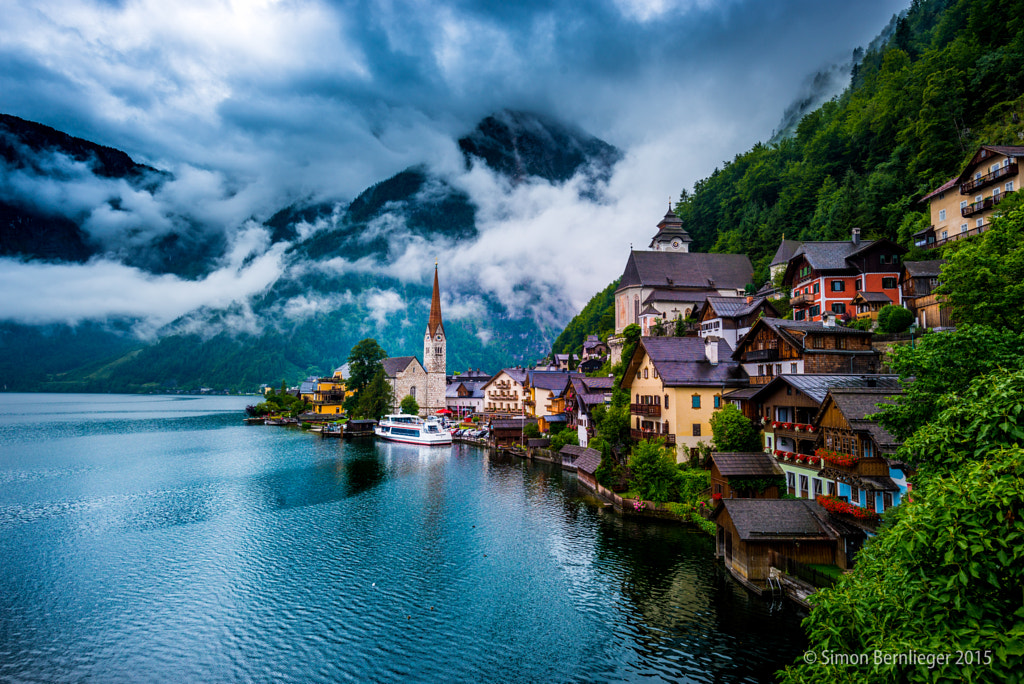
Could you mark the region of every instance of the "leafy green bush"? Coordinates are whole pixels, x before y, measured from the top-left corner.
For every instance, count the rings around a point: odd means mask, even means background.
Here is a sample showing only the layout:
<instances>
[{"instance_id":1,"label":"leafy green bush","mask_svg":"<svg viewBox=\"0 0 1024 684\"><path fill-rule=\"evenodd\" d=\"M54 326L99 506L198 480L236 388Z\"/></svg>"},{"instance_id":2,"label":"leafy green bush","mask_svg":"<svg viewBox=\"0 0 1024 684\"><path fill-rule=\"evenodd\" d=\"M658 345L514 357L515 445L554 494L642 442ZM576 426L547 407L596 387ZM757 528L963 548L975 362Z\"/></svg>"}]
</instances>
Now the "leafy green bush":
<instances>
[{"instance_id":1,"label":"leafy green bush","mask_svg":"<svg viewBox=\"0 0 1024 684\"><path fill-rule=\"evenodd\" d=\"M914 319L913 313L901 306L889 304L882 307L878 315L878 331L882 333L889 334L903 333L913 323Z\"/></svg>"},{"instance_id":2,"label":"leafy green bush","mask_svg":"<svg viewBox=\"0 0 1024 684\"><path fill-rule=\"evenodd\" d=\"M549 448L555 452L560 451L562 447L568 444L579 445L578 433L575 429L564 428L552 437Z\"/></svg>"},{"instance_id":3,"label":"leafy green bush","mask_svg":"<svg viewBox=\"0 0 1024 684\"><path fill-rule=\"evenodd\" d=\"M526 423L523 428L523 437L529 439L538 438L541 436L540 431L536 423Z\"/></svg>"},{"instance_id":4,"label":"leafy green bush","mask_svg":"<svg viewBox=\"0 0 1024 684\"><path fill-rule=\"evenodd\" d=\"M630 485L643 499L658 502L672 501L678 492L679 471L676 467L674 450L663 446L664 440L641 440L633 450L629 462L631 473Z\"/></svg>"},{"instance_id":5,"label":"leafy green bush","mask_svg":"<svg viewBox=\"0 0 1024 684\"><path fill-rule=\"evenodd\" d=\"M753 426L752 421L748 418L733 404L728 404L714 412L710 420L715 450L723 452L744 452L759 451L763 448L758 432Z\"/></svg>"},{"instance_id":6,"label":"leafy green bush","mask_svg":"<svg viewBox=\"0 0 1024 684\"><path fill-rule=\"evenodd\" d=\"M400 407L402 413L410 415L418 415L419 411L419 405L415 398L411 395L407 395L401 400Z\"/></svg>"}]
</instances>

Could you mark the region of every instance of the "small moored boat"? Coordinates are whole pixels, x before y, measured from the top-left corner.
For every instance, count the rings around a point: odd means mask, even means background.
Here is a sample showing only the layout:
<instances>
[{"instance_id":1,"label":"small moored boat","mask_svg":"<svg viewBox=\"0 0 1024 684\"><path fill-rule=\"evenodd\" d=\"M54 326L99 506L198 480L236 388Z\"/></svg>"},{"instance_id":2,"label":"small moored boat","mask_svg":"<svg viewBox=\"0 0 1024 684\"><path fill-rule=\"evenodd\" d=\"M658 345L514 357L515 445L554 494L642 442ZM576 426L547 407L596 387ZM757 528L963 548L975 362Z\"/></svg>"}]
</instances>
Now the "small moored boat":
<instances>
[{"instance_id":1,"label":"small moored boat","mask_svg":"<svg viewBox=\"0 0 1024 684\"><path fill-rule=\"evenodd\" d=\"M382 419L374 429L374 434L381 439L392 441L423 445L452 445L452 436L437 419L433 418L424 419L417 416L402 414L388 414Z\"/></svg>"}]
</instances>

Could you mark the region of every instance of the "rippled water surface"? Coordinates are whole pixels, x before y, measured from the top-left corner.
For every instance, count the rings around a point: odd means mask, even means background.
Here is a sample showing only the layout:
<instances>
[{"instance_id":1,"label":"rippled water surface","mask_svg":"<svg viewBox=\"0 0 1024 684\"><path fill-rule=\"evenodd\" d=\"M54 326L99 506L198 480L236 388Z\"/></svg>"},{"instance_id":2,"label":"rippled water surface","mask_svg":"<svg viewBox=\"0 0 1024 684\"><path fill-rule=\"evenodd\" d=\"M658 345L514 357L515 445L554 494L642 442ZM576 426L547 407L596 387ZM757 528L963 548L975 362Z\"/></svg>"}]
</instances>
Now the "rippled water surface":
<instances>
[{"instance_id":1,"label":"rippled water surface","mask_svg":"<svg viewBox=\"0 0 1024 684\"><path fill-rule=\"evenodd\" d=\"M774 610L736 585L714 560L711 538L680 527L626 520L600 510L571 475L553 467L498 458L468 447L441 448L325 439L290 428L244 426L240 421L247 398L0 394L0 681L551 681L772 681L772 673L804 651L798 615L788 607Z\"/></svg>"}]
</instances>

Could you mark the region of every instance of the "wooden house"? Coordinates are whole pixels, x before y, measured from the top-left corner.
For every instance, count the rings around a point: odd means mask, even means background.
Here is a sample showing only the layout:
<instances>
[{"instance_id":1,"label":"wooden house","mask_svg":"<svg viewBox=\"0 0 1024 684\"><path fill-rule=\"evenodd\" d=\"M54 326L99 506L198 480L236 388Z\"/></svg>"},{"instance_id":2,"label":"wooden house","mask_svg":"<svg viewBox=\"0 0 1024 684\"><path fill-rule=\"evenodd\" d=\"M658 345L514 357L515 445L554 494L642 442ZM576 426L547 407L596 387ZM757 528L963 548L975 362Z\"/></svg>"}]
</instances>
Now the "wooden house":
<instances>
[{"instance_id":1,"label":"wooden house","mask_svg":"<svg viewBox=\"0 0 1024 684\"><path fill-rule=\"evenodd\" d=\"M930 260L932 261L906 262L900 280L907 308L914 314L919 326L923 328L950 327L952 323L946 308L941 305L935 291L938 286L940 273L945 260Z\"/></svg>"},{"instance_id":2,"label":"wooden house","mask_svg":"<svg viewBox=\"0 0 1024 684\"><path fill-rule=\"evenodd\" d=\"M492 419L490 423L491 439L496 447L504 447L524 444L524 429L527 424L537 424L536 419L522 418L516 418L512 419Z\"/></svg>"},{"instance_id":3,"label":"wooden house","mask_svg":"<svg viewBox=\"0 0 1024 684\"><path fill-rule=\"evenodd\" d=\"M887 430L866 417L879 411L878 406L900 392L889 388L831 388L814 420L820 431L818 442L822 459L821 477L837 482L837 494L854 504L878 513L898 504L907 490L907 466L892 457L900 444Z\"/></svg>"},{"instance_id":4,"label":"wooden house","mask_svg":"<svg viewBox=\"0 0 1024 684\"><path fill-rule=\"evenodd\" d=\"M597 377L572 376L565 394L565 406L568 419L568 427L577 431L578 442L581 446L586 447L590 438L594 435L595 427L592 412L595 407L610 403L614 385L614 376Z\"/></svg>"},{"instance_id":5,"label":"wooden house","mask_svg":"<svg viewBox=\"0 0 1024 684\"><path fill-rule=\"evenodd\" d=\"M481 388L485 396L483 409L486 414L497 417L521 416L525 414L525 400L529 397L524 387L527 371L521 368L507 368L502 370L487 381Z\"/></svg>"},{"instance_id":6,"label":"wooden house","mask_svg":"<svg viewBox=\"0 0 1024 684\"><path fill-rule=\"evenodd\" d=\"M716 525L716 554L724 559L726 567L740 582L758 589L763 588L768 577L773 553L804 564L836 565L842 569L851 568L854 554L861 547L865 535L862 531L834 518L815 501L784 499L722 499L710 518Z\"/></svg>"},{"instance_id":7,"label":"wooden house","mask_svg":"<svg viewBox=\"0 0 1024 684\"><path fill-rule=\"evenodd\" d=\"M733 360L741 363L750 379L750 384L766 384L777 376L809 373L848 374L876 373L880 364L879 353L871 347L872 333L830 324L794 321L774 318L759 318L740 341L732 355Z\"/></svg>"},{"instance_id":8,"label":"wooden house","mask_svg":"<svg viewBox=\"0 0 1024 684\"><path fill-rule=\"evenodd\" d=\"M591 489L596 489L597 482L595 474L601 462L601 454L598 450L572 445L564 445L560 451L563 461L563 468L577 471L577 478Z\"/></svg>"},{"instance_id":9,"label":"wooden house","mask_svg":"<svg viewBox=\"0 0 1024 684\"><path fill-rule=\"evenodd\" d=\"M772 480L783 480L783 472L771 456L762 452L716 452L711 454L711 466L710 479L712 494L723 499L738 498L753 498L776 499L780 496L779 484L766 484Z\"/></svg>"},{"instance_id":10,"label":"wooden house","mask_svg":"<svg viewBox=\"0 0 1024 684\"><path fill-rule=\"evenodd\" d=\"M779 312L766 298L749 296L739 297L708 296L703 306L697 316L700 327L700 337L715 336L725 340L731 348L736 348L738 339L745 335L760 317L779 317Z\"/></svg>"},{"instance_id":11,"label":"wooden house","mask_svg":"<svg viewBox=\"0 0 1024 684\"><path fill-rule=\"evenodd\" d=\"M854 315L858 319L864 319L877 320L879 311L885 306L894 304L892 300L889 296L882 292L858 292L851 302L851 304L855 311Z\"/></svg>"}]
</instances>

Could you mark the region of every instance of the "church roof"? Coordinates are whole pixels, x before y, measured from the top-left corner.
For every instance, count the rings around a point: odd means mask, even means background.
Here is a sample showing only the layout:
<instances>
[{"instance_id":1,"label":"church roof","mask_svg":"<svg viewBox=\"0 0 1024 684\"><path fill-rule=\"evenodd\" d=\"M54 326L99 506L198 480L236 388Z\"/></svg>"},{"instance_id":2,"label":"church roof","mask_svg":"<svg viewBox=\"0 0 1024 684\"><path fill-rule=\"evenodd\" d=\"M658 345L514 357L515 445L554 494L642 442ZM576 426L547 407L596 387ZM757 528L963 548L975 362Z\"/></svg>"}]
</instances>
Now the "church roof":
<instances>
[{"instance_id":1,"label":"church roof","mask_svg":"<svg viewBox=\"0 0 1024 684\"><path fill-rule=\"evenodd\" d=\"M404 356L400 357L392 357L384 359L382 363L386 376L393 378L400 372L404 371L414 362L419 364L418 359L414 356Z\"/></svg>"},{"instance_id":2,"label":"church roof","mask_svg":"<svg viewBox=\"0 0 1024 684\"><path fill-rule=\"evenodd\" d=\"M652 239L650 247L653 247L655 241L669 241L674 238L678 238L684 242L692 242L692 239L683 227L681 219L673 212L670 205L668 212L658 225L658 232Z\"/></svg>"},{"instance_id":3,"label":"church roof","mask_svg":"<svg viewBox=\"0 0 1024 684\"><path fill-rule=\"evenodd\" d=\"M441 306L439 292L438 271L436 263L435 270L430 315L428 321L427 331L433 337L439 328L444 335L441 311Z\"/></svg>"},{"instance_id":4,"label":"church roof","mask_svg":"<svg viewBox=\"0 0 1024 684\"><path fill-rule=\"evenodd\" d=\"M742 289L752 281L753 269L749 259L746 255L658 251L643 251L633 250L630 254L617 290L638 286L646 287L713 290L722 289Z\"/></svg>"}]
</instances>

